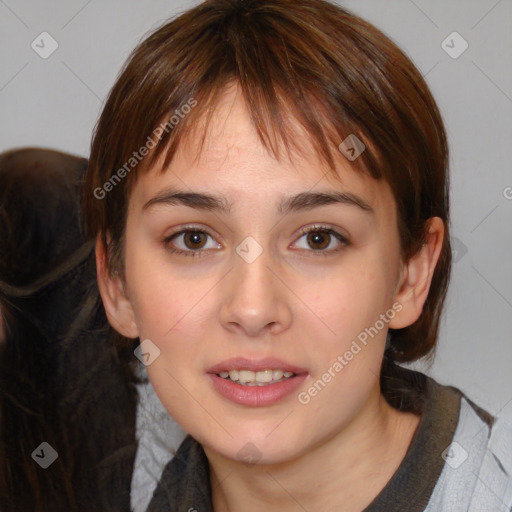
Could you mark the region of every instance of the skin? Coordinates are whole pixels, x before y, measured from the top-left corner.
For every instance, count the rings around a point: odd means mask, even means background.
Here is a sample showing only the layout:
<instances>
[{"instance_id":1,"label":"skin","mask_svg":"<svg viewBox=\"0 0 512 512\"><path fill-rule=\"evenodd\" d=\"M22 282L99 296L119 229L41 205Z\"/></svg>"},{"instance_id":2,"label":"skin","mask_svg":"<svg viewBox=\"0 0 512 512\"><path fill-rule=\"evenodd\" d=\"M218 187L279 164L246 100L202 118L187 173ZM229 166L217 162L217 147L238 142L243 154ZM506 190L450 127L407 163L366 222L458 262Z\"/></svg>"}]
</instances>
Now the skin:
<instances>
[{"instance_id":1,"label":"skin","mask_svg":"<svg viewBox=\"0 0 512 512\"><path fill-rule=\"evenodd\" d=\"M209 461L215 511L333 510L360 511L381 491L401 463L421 418L391 408L380 393L379 375L388 327L399 328L412 324L421 313L441 247L444 227L440 218L430 219L427 245L408 262L401 261L395 202L388 184L355 172L340 152L336 179L331 178L298 125L294 124L302 153L278 161L261 145L237 88L232 86L219 101L203 152L198 157L198 137L184 140L169 169L161 174L157 165L139 178L130 197L126 228L124 279L107 271L104 247L96 245L100 289L111 325L127 337L150 338L162 353L147 369L155 391L171 416L203 446ZM206 375L207 368L235 355L256 358L273 356L307 369L308 376L299 390L277 403L263 407L250 407L231 403L215 391ZM349 347L359 332L374 324L395 302L401 303L402 309L307 406L298 402L297 394L308 389ZM331 204L281 215L276 207L284 197L310 191L341 191L357 195L372 207L373 214L351 204ZM158 203L144 209L146 203L171 188L225 196L233 204L229 213L195 209L187 206ZM300 234L301 228L311 228L316 224L327 225L348 239L346 246L332 236L315 242ZM234 250L248 236L252 236L264 250L253 263L246 263ZM195 246L182 235L169 242L163 240L188 225L210 232ZM256 465L241 464L238 453L249 441L257 447L261 457ZM171 253L172 248L193 252L197 245L204 247L200 258Z\"/></svg>"}]
</instances>

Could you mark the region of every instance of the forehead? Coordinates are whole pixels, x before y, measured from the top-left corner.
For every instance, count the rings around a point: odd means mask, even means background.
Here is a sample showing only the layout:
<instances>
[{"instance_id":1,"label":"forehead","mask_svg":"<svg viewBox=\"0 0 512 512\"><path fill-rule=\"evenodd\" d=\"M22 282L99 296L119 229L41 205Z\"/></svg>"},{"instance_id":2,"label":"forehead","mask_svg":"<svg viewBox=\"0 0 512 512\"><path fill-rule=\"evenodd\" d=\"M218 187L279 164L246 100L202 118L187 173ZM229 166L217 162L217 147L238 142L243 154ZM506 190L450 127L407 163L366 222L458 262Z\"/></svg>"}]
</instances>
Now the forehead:
<instances>
[{"instance_id":1,"label":"forehead","mask_svg":"<svg viewBox=\"0 0 512 512\"><path fill-rule=\"evenodd\" d=\"M327 189L353 193L377 207L381 204L387 209L393 198L389 187L384 180L376 180L353 166L337 148L333 147L336 165L336 174L323 162L313 144L309 135L292 115L284 120L289 124L286 130L294 134L289 152L282 139L276 137L278 158L261 142L238 85L227 88L217 100L206 129L207 116L203 114L195 125L184 135L170 164L163 169L164 153L138 180L132 195L144 202L163 189L172 186L182 189L192 189L203 192L219 193L230 198L235 202L245 194L254 198L260 196L269 202L272 196L278 197L318 189Z\"/></svg>"}]
</instances>

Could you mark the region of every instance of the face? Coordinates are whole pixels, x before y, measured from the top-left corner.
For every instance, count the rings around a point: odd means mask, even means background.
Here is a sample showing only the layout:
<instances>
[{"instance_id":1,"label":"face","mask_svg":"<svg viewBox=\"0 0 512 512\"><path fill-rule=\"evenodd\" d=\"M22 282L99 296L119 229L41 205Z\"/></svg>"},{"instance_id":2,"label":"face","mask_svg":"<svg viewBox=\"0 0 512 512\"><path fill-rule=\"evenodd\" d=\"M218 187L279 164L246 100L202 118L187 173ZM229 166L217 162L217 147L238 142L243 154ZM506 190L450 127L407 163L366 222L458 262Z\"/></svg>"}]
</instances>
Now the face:
<instances>
[{"instance_id":1,"label":"face","mask_svg":"<svg viewBox=\"0 0 512 512\"><path fill-rule=\"evenodd\" d=\"M389 185L356 172L340 152L337 179L332 178L301 131L303 154L278 161L262 146L236 89L231 89L219 103L203 150L198 159L198 141L191 137L180 148L169 168L162 174L157 165L139 178L132 191L127 217L125 251L125 289L139 338L151 340L161 353L147 368L154 389L171 416L205 447L233 460L240 459L244 450L254 450L261 462L276 463L298 456L375 413L378 403L378 377L401 267L395 203Z\"/></svg>"}]
</instances>

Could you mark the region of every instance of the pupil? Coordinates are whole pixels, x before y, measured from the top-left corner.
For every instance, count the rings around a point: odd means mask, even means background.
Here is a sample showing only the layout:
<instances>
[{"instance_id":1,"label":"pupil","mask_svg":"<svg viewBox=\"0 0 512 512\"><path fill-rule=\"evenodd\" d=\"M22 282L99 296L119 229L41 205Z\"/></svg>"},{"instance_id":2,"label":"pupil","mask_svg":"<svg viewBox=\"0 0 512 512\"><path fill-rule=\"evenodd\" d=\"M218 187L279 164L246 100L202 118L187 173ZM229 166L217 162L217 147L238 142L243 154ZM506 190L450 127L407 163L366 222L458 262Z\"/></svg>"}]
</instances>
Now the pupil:
<instances>
[{"instance_id":1,"label":"pupil","mask_svg":"<svg viewBox=\"0 0 512 512\"><path fill-rule=\"evenodd\" d=\"M311 232L308 236L308 243L310 243L310 245L316 245L320 244L320 247L314 247L312 248L318 249L322 249L328 246L329 241L328 238L329 238L327 234L322 232L316 231L318 232Z\"/></svg>"},{"instance_id":2,"label":"pupil","mask_svg":"<svg viewBox=\"0 0 512 512\"><path fill-rule=\"evenodd\" d=\"M192 247L188 247L194 249L198 248L198 245L202 246L201 242L202 240L201 239L204 234L200 232L194 231L192 231L187 234L185 238L185 242L187 246L189 246L189 242L191 243Z\"/></svg>"}]
</instances>

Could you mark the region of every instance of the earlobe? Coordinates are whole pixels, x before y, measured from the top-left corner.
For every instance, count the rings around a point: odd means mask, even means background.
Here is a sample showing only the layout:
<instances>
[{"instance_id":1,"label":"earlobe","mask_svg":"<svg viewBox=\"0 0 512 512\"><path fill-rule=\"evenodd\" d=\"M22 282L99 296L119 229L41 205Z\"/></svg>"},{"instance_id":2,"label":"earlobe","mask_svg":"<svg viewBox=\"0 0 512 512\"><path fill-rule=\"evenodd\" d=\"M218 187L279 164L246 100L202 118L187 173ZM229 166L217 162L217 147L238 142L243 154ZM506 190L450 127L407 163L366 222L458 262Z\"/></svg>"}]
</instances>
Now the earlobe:
<instances>
[{"instance_id":1,"label":"earlobe","mask_svg":"<svg viewBox=\"0 0 512 512\"><path fill-rule=\"evenodd\" d=\"M445 229L443 220L438 217L433 217L427 220L427 229L426 242L419 251L404 263L394 300L401 304L402 308L389 324L390 329L398 329L410 326L418 319L422 312L424 304L428 296L434 271L442 249Z\"/></svg>"},{"instance_id":2,"label":"earlobe","mask_svg":"<svg viewBox=\"0 0 512 512\"><path fill-rule=\"evenodd\" d=\"M96 255L97 277L100 294L104 305L108 320L112 327L122 335L128 338L138 338L138 331L131 302L125 292L124 283L120 275L110 273L109 271L107 250L102 240L99 236L96 241Z\"/></svg>"}]
</instances>

